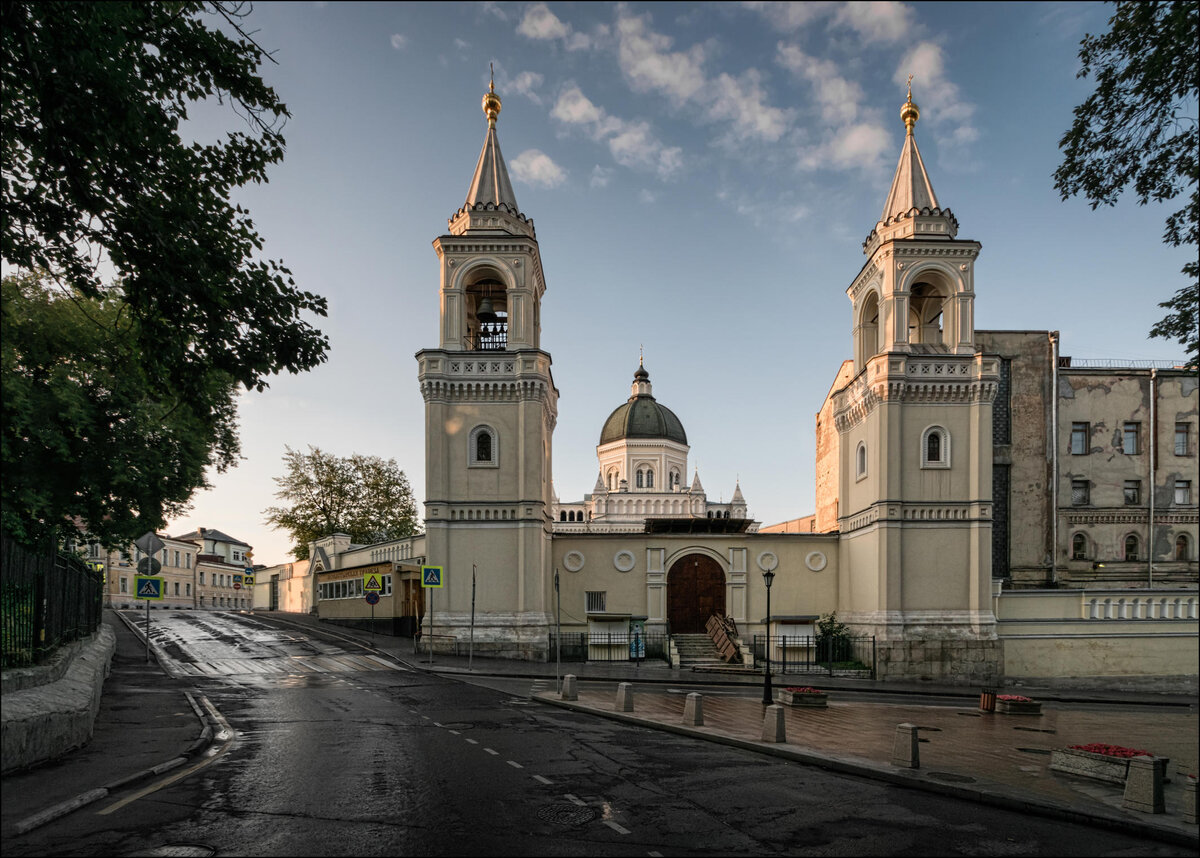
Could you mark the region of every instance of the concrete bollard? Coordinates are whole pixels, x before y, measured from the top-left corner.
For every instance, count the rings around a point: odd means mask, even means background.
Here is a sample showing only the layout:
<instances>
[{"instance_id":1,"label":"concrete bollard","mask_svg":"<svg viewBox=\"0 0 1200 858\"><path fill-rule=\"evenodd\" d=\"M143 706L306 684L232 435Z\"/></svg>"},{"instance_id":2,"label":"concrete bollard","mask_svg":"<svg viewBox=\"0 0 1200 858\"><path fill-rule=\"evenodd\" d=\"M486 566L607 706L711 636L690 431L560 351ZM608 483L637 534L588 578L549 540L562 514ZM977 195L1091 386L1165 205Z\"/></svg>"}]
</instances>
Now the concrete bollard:
<instances>
[{"instance_id":1,"label":"concrete bollard","mask_svg":"<svg viewBox=\"0 0 1200 858\"><path fill-rule=\"evenodd\" d=\"M704 724L703 711L703 695L699 693L694 692L687 694L685 705L683 720L684 725L697 726L701 726Z\"/></svg>"},{"instance_id":2,"label":"concrete bollard","mask_svg":"<svg viewBox=\"0 0 1200 858\"><path fill-rule=\"evenodd\" d=\"M766 742L781 743L786 743L785 716L784 706L777 704L766 706L762 731L762 741Z\"/></svg>"},{"instance_id":3,"label":"concrete bollard","mask_svg":"<svg viewBox=\"0 0 1200 858\"><path fill-rule=\"evenodd\" d=\"M1166 812L1163 792L1164 762L1148 755L1130 758L1125 784L1122 806L1127 809L1148 813L1157 814Z\"/></svg>"},{"instance_id":4,"label":"concrete bollard","mask_svg":"<svg viewBox=\"0 0 1200 858\"><path fill-rule=\"evenodd\" d=\"M575 701L578 699L577 684L577 679L575 675L566 675L563 679L561 691L561 700Z\"/></svg>"},{"instance_id":5,"label":"concrete bollard","mask_svg":"<svg viewBox=\"0 0 1200 858\"><path fill-rule=\"evenodd\" d=\"M622 712L634 712L633 692L632 683L624 682L618 685L615 707L615 711Z\"/></svg>"},{"instance_id":6,"label":"concrete bollard","mask_svg":"<svg viewBox=\"0 0 1200 858\"><path fill-rule=\"evenodd\" d=\"M1196 807L1196 794L1197 780L1195 776L1185 776L1184 787L1182 816L1184 823L1197 824Z\"/></svg>"},{"instance_id":7,"label":"concrete bollard","mask_svg":"<svg viewBox=\"0 0 1200 858\"><path fill-rule=\"evenodd\" d=\"M919 765L919 747L918 726L908 723L904 723L897 726L894 741L892 760L892 765L917 769Z\"/></svg>"}]
</instances>

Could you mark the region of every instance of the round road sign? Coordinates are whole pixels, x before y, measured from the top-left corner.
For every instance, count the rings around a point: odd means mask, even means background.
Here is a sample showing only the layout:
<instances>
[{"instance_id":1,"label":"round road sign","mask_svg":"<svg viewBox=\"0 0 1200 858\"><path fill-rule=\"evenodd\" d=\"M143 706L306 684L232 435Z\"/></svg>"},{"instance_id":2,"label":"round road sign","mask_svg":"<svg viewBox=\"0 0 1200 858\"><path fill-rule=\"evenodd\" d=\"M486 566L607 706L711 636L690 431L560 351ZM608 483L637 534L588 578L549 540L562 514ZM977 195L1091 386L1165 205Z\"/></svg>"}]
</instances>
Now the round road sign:
<instances>
[{"instance_id":1,"label":"round road sign","mask_svg":"<svg viewBox=\"0 0 1200 858\"><path fill-rule=\"evenodd\" d=\"M365 598L368 604L373 605L377 604L380 601L380 597L378 593L373 591L366 593Z\"/></svg>"}]
</instances>

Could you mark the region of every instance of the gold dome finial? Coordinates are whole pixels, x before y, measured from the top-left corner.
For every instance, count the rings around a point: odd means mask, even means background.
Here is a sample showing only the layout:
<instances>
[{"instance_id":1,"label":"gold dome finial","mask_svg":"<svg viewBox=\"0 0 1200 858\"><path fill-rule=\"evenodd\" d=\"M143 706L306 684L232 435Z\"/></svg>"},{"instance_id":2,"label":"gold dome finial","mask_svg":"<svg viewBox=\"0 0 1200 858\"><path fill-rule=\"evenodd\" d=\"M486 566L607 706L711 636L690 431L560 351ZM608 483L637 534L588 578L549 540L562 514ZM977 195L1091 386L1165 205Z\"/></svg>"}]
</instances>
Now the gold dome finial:
<instances>
[{"instance_id":1,"label":"gold dome finial","mask_svg":"<svg viewBox=\"0 0 1200 858\"><path fill-rule=\"evenodd\" d=\"M914 75L909 74L908 79L908 89L907 102L902 106L901 113L901 117L906 126L907 134L911 135L913 132L913 128L920 115L918 106L912 101L911 84Z\"/></svg>"},{"instance_id":2,"label":"gold dome finial","mask_svg":"<svg viewBox=\"0 0 1200 858\"><path fill-rule=\"evenodd\" d=\"M501 99L495 94L494 79L494 64L491 64L491 79L489 85L489 92L484 95L482 101L482 108L488 119L489 127L494 127L499 113L501 110Z\"/></svg>"}]
</instances>

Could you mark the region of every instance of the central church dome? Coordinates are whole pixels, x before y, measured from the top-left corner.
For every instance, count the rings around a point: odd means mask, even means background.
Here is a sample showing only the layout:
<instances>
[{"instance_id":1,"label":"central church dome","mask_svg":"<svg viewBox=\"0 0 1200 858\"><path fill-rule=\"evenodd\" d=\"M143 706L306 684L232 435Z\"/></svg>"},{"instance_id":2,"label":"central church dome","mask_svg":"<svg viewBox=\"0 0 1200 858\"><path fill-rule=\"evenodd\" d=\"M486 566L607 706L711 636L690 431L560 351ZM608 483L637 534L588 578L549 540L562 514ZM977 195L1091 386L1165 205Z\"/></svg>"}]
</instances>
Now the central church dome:
<instances>
[{"instance_id":1,"label":"central church dome","mask_svg":"<svg viewBox=\"0 0 1200 858\"><path fill-rule=\"evenodd\" d=\"M669 409L658 403L652 395L648 372L640 365L635 374L631 396L628 401L615 409L605 421L599 441L600 445L631 438L649 438L664 439L687 445L685 430L677 416Z\"/></svg>"}]
</instances>

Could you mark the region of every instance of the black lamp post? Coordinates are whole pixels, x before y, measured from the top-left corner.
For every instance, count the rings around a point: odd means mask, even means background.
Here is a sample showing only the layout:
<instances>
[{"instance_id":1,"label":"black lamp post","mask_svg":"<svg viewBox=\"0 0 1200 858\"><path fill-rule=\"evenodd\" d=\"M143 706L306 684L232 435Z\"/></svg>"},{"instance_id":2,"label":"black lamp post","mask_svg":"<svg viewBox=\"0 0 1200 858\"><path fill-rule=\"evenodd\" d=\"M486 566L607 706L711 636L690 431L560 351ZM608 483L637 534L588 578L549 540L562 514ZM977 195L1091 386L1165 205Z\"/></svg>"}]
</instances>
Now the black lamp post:
<instances>
[{"instance_id":1,"label":"black lamp post","mask_svg":"<svg viewBox=\"0 0 1200 858\"><path fill-rule=\"evenodd\" d=\"M773 697L771 672L770 635L771 626L770 621L771 612L770 605L770 596L771 588L775 575L774 571L765 571L763 575L767 597L767 609L765 642L766 668L764 678L763 705L770 705L774 704Z\"/></svg>"}]
</instances>

